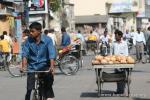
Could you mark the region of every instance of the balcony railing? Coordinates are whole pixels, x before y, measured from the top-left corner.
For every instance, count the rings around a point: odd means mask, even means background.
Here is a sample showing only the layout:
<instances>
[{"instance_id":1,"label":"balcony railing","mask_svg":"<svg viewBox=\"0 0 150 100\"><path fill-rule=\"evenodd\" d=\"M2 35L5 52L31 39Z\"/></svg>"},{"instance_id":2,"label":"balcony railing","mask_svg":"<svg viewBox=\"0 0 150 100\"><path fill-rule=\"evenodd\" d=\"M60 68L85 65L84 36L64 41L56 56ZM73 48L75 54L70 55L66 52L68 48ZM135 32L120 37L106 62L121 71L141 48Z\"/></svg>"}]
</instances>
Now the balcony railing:
<instances>
[{"instance_id":1,"label":"balcony railing","mask_svg":"<svg viewBox=\"0 0 150 100\"><path fill-rule=\"evenodd\" d=\"M0 15L10 14L11 16L12 12L14 12L14 8L10 7L5 7L4 9L0 9Z\"/></svg>"}]
</instances>

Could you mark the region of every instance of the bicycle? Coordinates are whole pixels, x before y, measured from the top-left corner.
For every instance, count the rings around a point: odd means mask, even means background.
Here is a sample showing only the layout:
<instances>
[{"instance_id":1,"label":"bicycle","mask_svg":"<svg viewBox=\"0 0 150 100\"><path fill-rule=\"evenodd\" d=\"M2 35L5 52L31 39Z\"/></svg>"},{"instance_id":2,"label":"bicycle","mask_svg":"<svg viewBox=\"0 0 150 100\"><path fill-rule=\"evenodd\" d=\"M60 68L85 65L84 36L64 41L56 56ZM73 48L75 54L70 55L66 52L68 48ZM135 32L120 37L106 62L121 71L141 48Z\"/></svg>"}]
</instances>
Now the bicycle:
<instances>
[{"instance_id":1,"label":"bicycle","mask_svg":"<svg viewBox=\"0 0 150 100\"><path fill-rule=\"evenodd\" d=\"M47 70L45 71L23 71L23 73L33 73L35 77L34 87L31 93L31 97L30 100L46 100L46 98L42 90L42 86L44 85L44 81L39 77L39 75L44 73L48 73L51 71Z\"/></svg>"},{"instance_id":2,"label":"bicycle","mask_svg":"<svg viewBox=\"0 0 150 100\"><path fill-rule=\"evenodd\" d=\"M58 55L55 61L55 66L57 66L63 74L68 75L73 75L77 73L79 69L79 60L71 53L73 53L75 49L71 47L62 52L58 54Z\"/></svg>"},{"instance_id":3,"label":"bicycle","mask_svg":"<svg viewBox=\"0 0 150 100\"><path fill-rule=\"evenodd\" d=\"M9 74L14 77L20 77L21 76L20 69L22 63L20 62L22 62L21 55L20 54L16 54L11 56L13 57L10 59L11 60L7 62L7 64L8 68L7 66Z\"/></svg>"},{"instance_id":4,"label":"bicycle","mask_svg":"<svg viewBox=\"0 0 150 100\"><path fill-rule=\"evenodd\" d=\"M11 76L16 77L22 76L21 75L20 71L21 61L21 57L18 53L15 58L14 56L13 56L9 53L1 53L0 56L0 67L1 65L0 69L6 71L7 70Z\"/></svg>"}]
</instances>

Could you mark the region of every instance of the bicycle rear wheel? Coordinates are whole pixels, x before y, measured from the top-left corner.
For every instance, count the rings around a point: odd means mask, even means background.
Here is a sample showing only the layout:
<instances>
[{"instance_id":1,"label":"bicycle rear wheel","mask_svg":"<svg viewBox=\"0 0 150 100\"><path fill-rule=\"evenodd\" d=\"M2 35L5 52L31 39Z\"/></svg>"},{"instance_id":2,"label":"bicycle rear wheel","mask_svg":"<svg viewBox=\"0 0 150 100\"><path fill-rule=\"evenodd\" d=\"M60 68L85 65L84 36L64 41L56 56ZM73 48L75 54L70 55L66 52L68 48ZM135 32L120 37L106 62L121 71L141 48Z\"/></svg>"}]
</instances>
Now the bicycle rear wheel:
<instances>
[{"instance_id":1,"label":"bicycle rear wheel","mask_svg":"<svg viewBox=\"0 0 150 100\"><path fill-rule=\"evenodd\" d=\"M20 60L18 56L17 60L13 60L15 59L13 57L9 63L8 61L8 64L7 69L10 75L14 77L19 77L23 75L20 73L21 62L21 58Z\"/></svg>"},{"instance_id":2,"label":"bicycle rear wheel","mask_svg":"<svg viewBox=\"0 0 150 100\"><path fill-rule=\"evenodd\" d=\"M75 56L69 55L67 55L63 57L60 62L60 68L61 72L62 72L66 75L72 75L76 73L79 69L79 61Z\"/></svg>"},{"instance_id":3,"label":"bicycle rear wheel","mask_svg":"<svg viewBox=\"0 0 150 100\"><path fill-rule=\"evenodd\" d=\"M20 67L22 66L18 63L19 64L11 63L9 64L8 65L8 71L10 75L14 77L18 77L22 75L20 72Z\"/></svg>"}]
</instances>

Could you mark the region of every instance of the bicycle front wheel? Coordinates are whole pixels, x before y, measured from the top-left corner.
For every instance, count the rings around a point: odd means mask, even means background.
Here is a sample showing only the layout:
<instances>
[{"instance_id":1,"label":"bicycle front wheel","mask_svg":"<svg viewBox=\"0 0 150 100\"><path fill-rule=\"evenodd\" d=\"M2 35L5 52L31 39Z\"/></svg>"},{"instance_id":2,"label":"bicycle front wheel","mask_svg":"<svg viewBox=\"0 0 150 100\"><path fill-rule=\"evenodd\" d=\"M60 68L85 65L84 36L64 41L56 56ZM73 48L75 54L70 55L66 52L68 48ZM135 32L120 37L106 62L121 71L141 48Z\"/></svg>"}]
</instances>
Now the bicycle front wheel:
<instances>
[{"instance_id":1,"label":"bicycle front wheel","mask_svg":"<svg viewBox=\"0 0 150 100\"><path fill-rule=\"evenodd\" d=\"M76 73L79 69L79 60L74 56L71 55L67 55L63 57L60 62L60 70L66 75L72 75Z\"/></svg>"}]
</instances>

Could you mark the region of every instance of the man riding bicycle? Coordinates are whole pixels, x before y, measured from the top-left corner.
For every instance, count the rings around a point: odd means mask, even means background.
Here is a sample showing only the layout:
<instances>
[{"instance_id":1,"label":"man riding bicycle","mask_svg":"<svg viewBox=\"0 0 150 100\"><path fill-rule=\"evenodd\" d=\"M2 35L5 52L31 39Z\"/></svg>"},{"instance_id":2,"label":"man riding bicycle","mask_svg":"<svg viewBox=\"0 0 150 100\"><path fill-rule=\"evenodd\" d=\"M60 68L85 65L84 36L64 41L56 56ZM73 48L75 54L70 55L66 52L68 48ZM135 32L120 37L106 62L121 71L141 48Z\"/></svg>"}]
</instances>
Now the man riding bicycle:
<instances>
[{"instance_id":1,"label":"man riding bicycle","mask_svg":"<svg viewBox=\"0 0 150 100\"><path fill-rule=\"evenodd\" d=\"M93 31L90 31L90 33L88 37L87 38L86 45L87 43L87 51L89 51L89 49L94 50L94 53L96 53L97 45L97 39L96 35L93 34Z\"/></svg>"},{"instance_id":2,"label":"man riding bicycle","mask_svg":"<svg viewBox=\"0 0 150 100\"><path fill-rule=\"evenodd\" d=\"M100 53L103 55L107 55L109 52L110 54L110 45L109 41L110 43L110 38L108 34L107 30L105 30L103 35L101 35L100 40ZM106 54L103 54L104 51L102 50L104 50L103 47L107 48L105 52Z\"/></svg>"},{"instance_id":3,"label":"man riding bicycle","mask_svg":"<svg viewBox=\"0 0 150 100\"><path fill-rule=\"evenodd\" d=\"M4 66L4 70L6 66L6 63L8 60L10 50L9 46L9 42L5 39L4 40L4 35L1 35L0 38L0 47L1 57L0 58L5 60Z\"/></svg>"},{"instance_id":4,"label":"man riding bicycle","mask_svg":"<svg viewBox=\"0 0 150 100\"><path fill-rule=\"evenodd\" d=\"M28 70L29 72L36 71L43 71L48 70L51 72L47 73L41 73L42 75L42 77L40 77L44 82L43 87L42 87L44 91L45 96L47 99L45 100L53 100L54 96L53 88L52 87L54 79L54 60L56 56L56 53L55 48L51 39L47 36L43 34L42 33L42 26L41 24L37 22L34 22L29 26L30 30L30 35L27 39L23 45L22 54L22 66L21 71L24 71L26 69L25 66L27 66L27 72ZM30 100L31 91L34 89L35 78L34 73L28 73L27 76L27 90L25 98L25 100Z\"/></svg>"}]
</instances>

